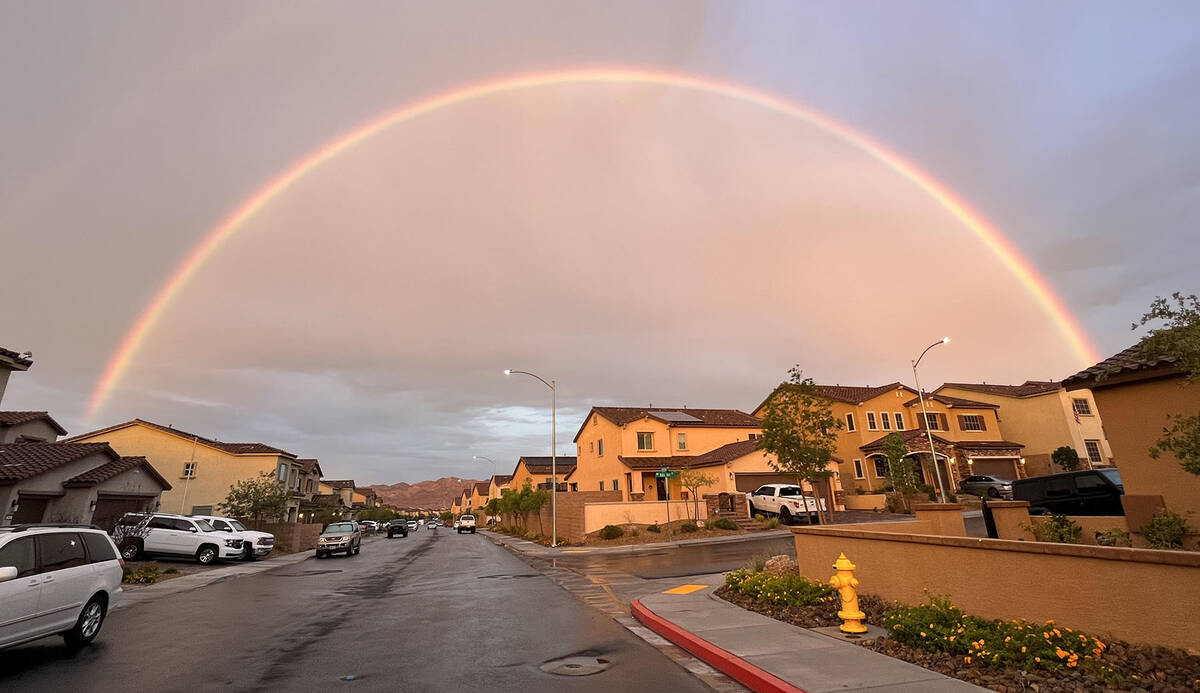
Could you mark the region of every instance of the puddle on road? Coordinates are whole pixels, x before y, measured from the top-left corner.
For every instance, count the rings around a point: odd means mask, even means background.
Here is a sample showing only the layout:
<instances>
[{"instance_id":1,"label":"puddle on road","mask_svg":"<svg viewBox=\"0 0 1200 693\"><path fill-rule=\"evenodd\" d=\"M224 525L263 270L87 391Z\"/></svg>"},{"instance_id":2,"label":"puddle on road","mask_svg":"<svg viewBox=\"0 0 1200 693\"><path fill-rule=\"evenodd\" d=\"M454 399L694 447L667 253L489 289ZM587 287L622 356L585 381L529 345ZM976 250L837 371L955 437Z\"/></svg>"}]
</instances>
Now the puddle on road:
<instances>
[{"instance_id":1,"label":"puddle on road","mask_svg":"<svg viewBox=\"0 0 1200 693\"><path fill-rule=\"evenodd\" d=\"M565 657L548 661L541 665L539 669L544 672L561 676L585 676L600 673L608 669L611 665L611 660L599 656L594 651L588 651Z\"/></svg>"}]
</instances>

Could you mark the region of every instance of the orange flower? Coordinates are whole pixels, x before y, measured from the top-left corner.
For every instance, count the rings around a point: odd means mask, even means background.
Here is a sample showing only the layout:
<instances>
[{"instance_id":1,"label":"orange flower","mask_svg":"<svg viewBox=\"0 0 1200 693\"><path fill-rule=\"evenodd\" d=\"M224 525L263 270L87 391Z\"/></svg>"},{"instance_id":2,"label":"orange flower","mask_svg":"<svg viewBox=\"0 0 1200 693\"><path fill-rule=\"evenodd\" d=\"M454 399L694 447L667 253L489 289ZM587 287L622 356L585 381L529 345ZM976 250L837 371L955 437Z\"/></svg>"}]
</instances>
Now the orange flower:
<instances>
[{"instance_id":1,"label":"orange flower","mask_svg":"<svg viewBox=\"0 0 1200 693\"><path fill-rule=\"evenodd\" d=\"M1024 653L1027 651L1026 645L1021 647L1021 652Z\"/></svg>"},{"instance_id":2,"label":"orange flower","mask_svg":"<svg viewBox=\"0 0 1200 693\"><path fill-rule=\"evenodd\" d=\"M966 663L970 663L972 660L973 659L969 656L965 656L964 658L964 662Z\"/></svg>"},{"instance_id":3,"label":"orange flower","mask_svg":"<svg viewBox=\"0 0 1200 693\"><path fill-rule=\"evenodd\" d=\"M1039 662L1040 664L1041 660L1040 657L1035 657L1035 662Z\"/></svg>"}]
</instances>

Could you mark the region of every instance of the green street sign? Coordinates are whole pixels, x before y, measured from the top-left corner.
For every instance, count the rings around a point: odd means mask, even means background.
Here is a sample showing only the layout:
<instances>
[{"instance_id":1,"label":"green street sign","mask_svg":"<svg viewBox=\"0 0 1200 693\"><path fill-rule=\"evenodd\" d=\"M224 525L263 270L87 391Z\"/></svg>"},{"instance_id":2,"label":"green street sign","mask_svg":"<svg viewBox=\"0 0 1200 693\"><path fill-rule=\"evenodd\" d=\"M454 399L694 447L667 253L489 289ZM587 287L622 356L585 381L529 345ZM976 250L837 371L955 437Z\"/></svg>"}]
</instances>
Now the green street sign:
<instances>
[{"instance_id":1,"label":"green street sign","mask_svg":"<svg viewBox=\"0 0 1200 693\"><path fill-rule=\"evenodd\" d=\"M670 478L678 476L678 472L671 471L665 467L655 474L657 478Z\"/></svg>"}]
</instances>

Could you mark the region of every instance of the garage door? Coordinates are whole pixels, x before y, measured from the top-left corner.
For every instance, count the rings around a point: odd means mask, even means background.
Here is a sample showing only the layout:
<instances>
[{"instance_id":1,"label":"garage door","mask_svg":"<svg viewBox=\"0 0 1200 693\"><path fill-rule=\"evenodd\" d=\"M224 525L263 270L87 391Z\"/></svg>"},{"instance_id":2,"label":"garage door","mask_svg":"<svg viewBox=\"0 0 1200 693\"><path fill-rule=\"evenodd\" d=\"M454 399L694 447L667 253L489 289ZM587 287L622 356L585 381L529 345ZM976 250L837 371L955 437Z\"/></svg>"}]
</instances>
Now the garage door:
<instances>
[{"instance_id":1,"label":"garage door","mask_svg":"<svg viewBox=\"0 0 1200 693\"><path fill-rule=\"evenodd\" d=\"M983 475L990 475L1012 480L1017 478L1015 470L1016 461L1009 459L987 459L975 458L974 463L971 467L972 474Z\"/></svg>"},{"instance_id":2,"label":"garage door","mask_svg":"<svg viewBox=\"0 0 1200 693\"><path fill-rule=\"evenodd\" d=\"M141 498L105 498L101 497L97 501L93 516L92 523L107 531L111 532L117 522L125 513L142 511L146 506L147 499Z\"/></svg>"},{"instance_id":3,"label":"garage door","mask_svg":"<svg viewBox=\"0 0 1200 693\"><path fill-rule=\"evenodd\" d=\"M745 492L751 492L765 484L795 484L796 480L795 475L772 473L735 473L735 486L738 491Z\"/></svg>"},{"instance_id":4,"label":"garage door","mask_svg":"<svg viewBox=\"0 0 1200 693\"><path fill-rule=\"evenodd\" d=\"M45 513L49 499L44 497L36 497L20 494L18 497L18 506L17 510L13 515L12 524L37 523L43 522Z\"/></svg>"}]
</instances>

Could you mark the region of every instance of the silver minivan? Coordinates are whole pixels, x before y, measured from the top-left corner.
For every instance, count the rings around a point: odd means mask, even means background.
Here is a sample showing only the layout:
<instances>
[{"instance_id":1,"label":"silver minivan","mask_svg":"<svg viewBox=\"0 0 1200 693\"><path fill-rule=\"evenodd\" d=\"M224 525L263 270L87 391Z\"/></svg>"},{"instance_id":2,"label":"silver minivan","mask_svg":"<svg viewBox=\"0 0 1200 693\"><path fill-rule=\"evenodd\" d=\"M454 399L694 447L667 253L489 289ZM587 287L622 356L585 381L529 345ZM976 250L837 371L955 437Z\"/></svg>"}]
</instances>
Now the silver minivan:
<instances>
[{"instance_id":1,"label":"silver minivan","mask_svg":"<svg viewBox=\"0 0 1200 693\"><path fill-rule=\"evenodd\" d=\"M77 646L89 643L96 637L107 614L117 603L122 593L123 563L114 544L105 532L92 526L54 525L18 525L0 528L0 650L50 635L62 635L68 645Z\"/></svg>"}]
</instances>

